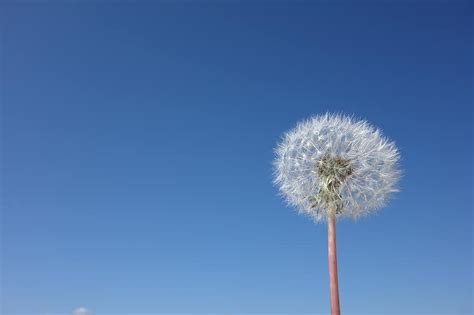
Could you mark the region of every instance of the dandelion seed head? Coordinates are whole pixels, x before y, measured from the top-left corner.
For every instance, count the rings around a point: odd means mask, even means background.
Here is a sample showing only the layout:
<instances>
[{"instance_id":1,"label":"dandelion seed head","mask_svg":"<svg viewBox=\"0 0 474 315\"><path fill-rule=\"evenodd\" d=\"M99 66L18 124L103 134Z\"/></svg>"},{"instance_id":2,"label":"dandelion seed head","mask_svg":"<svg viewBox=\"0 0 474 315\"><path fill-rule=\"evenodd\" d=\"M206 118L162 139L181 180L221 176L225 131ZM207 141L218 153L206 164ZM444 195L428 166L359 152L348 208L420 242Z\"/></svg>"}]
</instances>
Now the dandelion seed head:
<instances>
[{"instance_id":1,"label":"dandelion seed head","mask_svg":"<svg viewBox=\"0 0 474 315\"><path fill-rule=\"evenodd\" d=\"M282 194L289 204L297 208L300 213L308 214L317 221L326 220L328 208L335 210L337 217L346 217L357 218L368 214L385 205L391 194L397 190L396 186L400 176L398 164L399 160L399 153L394 143L384 137L380 131L364 121L357 121L348 116L328 114L313 117L297 124L295 128L285 133L281 141L275 150L276 156L274 163L274 181Z\"/></svg>"}]
</instances>

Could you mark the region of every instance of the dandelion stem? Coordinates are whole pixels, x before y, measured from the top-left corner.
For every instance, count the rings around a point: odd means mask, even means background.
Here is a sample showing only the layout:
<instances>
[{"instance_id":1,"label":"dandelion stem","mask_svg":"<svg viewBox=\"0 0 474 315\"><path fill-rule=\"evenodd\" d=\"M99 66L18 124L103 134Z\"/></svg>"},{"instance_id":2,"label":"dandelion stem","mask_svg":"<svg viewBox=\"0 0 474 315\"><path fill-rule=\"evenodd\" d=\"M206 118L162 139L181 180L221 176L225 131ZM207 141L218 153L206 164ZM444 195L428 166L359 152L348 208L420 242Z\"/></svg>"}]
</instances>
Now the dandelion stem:
<instances>
[{"instance_id":1,"label":"dandelion stem","mask_svg":"<svg viewBox=\"0 0 474 315\"><path fill-rule=\"evenodd\" d=\"M337 267L336 244L336 240L335 211L329 208L327 221L328 227L328 255L329 275L330 297L330 301L331 315L340 315L339 295L338 288L338 276Z\"/></svg>"}]
</instances>

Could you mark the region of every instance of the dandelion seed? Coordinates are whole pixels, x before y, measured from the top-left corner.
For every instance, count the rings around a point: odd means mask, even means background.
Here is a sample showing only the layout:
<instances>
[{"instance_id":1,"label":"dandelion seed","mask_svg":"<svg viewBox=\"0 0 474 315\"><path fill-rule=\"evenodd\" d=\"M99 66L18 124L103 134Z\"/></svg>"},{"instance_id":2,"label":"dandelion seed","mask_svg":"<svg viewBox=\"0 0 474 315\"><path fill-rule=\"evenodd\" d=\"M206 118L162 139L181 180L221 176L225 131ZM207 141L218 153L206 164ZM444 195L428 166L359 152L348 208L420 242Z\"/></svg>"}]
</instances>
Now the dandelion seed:
<instances>
[{"instance_id":1,"label":"dandelion seed","mask_svg":"<svg viewBox=\"0 0 474 315\"><path fill-rule=\"evenodd\" d=\"M400 176L398 168L399 154L394 144L380 134L382 133L364 121L356 121L347 116L326 114L312 118L298 124L297 127L285 134L281 142L276 149L276 157L274 164L275 183L290 205L295 206L300 212L308 214L317 221L326 220L328 208L335 208L337 217L348 217L357 218L366 215L383 206L389 198L391 192L397 191L396 185ZM325 170L321 173L318 169L318 165ZM344 174L348 169L352 170L350 174ZM310 201L310 197L315 199Z\"/></svg>"}]
</instances>

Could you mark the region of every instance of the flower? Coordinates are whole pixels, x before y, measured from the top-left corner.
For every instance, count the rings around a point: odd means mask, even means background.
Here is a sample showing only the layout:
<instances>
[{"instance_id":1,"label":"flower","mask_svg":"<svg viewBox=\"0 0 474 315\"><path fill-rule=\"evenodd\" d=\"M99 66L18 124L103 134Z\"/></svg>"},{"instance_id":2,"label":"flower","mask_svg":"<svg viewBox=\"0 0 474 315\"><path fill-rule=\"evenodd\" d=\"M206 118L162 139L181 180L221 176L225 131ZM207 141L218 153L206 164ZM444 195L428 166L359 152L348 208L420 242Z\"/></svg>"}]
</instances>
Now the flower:
<instances>
[{"instance_id":1,"label":"flower","mask_svg":"<svg viewBox=\"0 0 474 315\"><path fill-rule=\"evenodd\" d=\"M349 217L356 218L366 215L383 206L393 192L397 191L396 185L400 177L399 162L399 153L394 143L385 138L378 129L374 128L365 121L357 121L350 117L336 114L326 114L313 117L305 121L298 123L296 127L285 134L275 150L276 156L274 163L274 181L289 204L296 207L300 213L308 214L317 221L325 220L330 209L334 210L337 217Z\"/></svg>"}]
</instances>

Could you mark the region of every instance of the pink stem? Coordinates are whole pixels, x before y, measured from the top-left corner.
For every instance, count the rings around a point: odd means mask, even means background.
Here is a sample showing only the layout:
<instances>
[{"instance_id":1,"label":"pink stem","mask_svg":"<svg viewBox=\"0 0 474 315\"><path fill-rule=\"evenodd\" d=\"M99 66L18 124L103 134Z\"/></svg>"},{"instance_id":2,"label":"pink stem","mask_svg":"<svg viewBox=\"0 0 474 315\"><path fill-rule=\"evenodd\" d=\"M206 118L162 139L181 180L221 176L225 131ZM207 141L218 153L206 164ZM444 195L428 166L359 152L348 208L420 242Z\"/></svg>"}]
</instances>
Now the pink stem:
<instances>
[{"instance_id":1,"label":"pink stem","mask_svg":"<svg viewBox=\"0 0 474 315\"><path fill-rule=\"evenodd\" d=\"M328 213L328 222L327 220L328 228L328 253L329 275L330 295L330 299L331 315L340 315L339 295L338 288L338 276L337 267L336 244L336 236L335 215L334 211L330 209Z\"/></svg>"}]
</instances>

